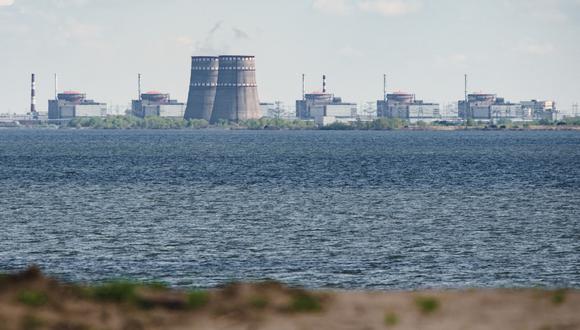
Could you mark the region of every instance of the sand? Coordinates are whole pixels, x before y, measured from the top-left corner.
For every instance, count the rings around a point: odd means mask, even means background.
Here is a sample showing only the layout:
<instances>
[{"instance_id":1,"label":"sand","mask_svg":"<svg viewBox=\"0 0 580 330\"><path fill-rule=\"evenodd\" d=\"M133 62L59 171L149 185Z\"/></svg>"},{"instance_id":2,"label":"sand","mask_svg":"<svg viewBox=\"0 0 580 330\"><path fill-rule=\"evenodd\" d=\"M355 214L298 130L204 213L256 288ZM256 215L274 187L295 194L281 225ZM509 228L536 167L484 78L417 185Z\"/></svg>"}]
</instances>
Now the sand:
<instances>
[{"instance_id":1,"label":"sand","mask_svg":"<svg viewBox=\"0 0 580 330\"><path fill-rule=\"evenodd\" d=\"M132 284L115 284L98 288L64 284L44 276L34 267L22 273L0 277L0 329L240 329L457 329L512 329L565 330L580 329L580 290L560 290L520 289L514 290L480 289L455 291L379 292L323 291L308 291L289 287L273 282L246 284L233 284L207 291L191 293L163 288L156 285L136 286Z\"/></svg>"}]
</instances>

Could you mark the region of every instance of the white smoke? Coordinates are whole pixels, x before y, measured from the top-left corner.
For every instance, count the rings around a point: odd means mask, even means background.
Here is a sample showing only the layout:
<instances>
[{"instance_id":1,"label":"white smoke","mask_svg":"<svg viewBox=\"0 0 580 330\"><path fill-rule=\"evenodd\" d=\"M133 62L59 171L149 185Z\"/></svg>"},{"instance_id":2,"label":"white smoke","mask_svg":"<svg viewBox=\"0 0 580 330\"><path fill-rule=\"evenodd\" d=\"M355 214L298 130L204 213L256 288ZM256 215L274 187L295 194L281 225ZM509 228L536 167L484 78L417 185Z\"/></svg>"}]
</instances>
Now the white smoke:
<instances>
[{"instance_id":1,"label":"white smoke","mask_svg":"<svg viewBox=\"0 0 580 330\"><path fill-rule=\"evenodd\" d=\"M0 0L0 7L5 6L10 6L14 4L14 0Z\"/></svg>"}]
</instances>

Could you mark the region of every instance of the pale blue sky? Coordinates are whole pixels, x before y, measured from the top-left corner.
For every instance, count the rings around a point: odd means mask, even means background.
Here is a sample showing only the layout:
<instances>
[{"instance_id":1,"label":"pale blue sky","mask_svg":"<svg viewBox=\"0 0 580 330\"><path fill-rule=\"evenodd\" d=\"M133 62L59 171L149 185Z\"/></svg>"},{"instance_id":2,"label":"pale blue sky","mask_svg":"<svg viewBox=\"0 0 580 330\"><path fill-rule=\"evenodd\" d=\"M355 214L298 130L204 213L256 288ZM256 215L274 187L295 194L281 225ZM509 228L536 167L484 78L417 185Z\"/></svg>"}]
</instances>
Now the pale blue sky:
<instances>
[{"instance_id":1,"label":"pale blue sky","mask_svg":"<svg viewBox=\"0 0 580 330\"><path fill-rule=\"evenodd\" d=\"M288 1L261 0L0 0L0 112L26 112L29 102L29 74L37 72L39 110L47 110L47 100L53 93L53 73L58 72L61 90L80 90L97 100L125 106L136 94L136 73L143 73L143 89L165 91L186 102L191 54L247 53L257 55L259 93L262 101L281 100L291 104L301 95L300 74L307 73L307 90L319 89L321 74L327 73L329 90L349 101L362 102L381 98L383 72L389 75L389 89L415 92L418 98L445 103L461 99L463 92L463 73L470 73L470 91L494 92L513 101L535 98L557 100L561 109L568 110L573 102L580 102L580 0L294 0Z\"/></svg>"}]
</instances>

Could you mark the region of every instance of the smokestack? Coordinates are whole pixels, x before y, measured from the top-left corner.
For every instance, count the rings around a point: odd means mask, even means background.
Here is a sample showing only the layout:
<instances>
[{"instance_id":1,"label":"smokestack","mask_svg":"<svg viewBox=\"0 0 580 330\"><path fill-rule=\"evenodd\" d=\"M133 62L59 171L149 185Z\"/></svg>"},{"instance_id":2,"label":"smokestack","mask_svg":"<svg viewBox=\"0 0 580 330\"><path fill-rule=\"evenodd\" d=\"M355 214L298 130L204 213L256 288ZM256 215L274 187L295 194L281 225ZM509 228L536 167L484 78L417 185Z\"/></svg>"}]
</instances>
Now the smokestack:
<instances>
[{"instance_id":1,"label":"smokestack","mask_svg":"<svg viewBox=\"0 0 580 330\"><path fill-rule=\"evenodd\" d=\"M35 79L35 75L36 74L32 73L31 78L31 100L30 111L33 116L36 114L36 98Z\"/></svg>"},{"instance_id":2,"label":"smokestack","mask_svg":"<svg viewBox=\"0 0 580 330\"><path fill-rule=\"evenodd\" d=\"M468 91L467 93L468 85L468 76L466 73L464 76L464 98L466 103L467 103L468 97Z\"/></svg>"},{"instance_id":3,"label":"smokestack","mask_svg":"<svg viewBox=\"0 0 580 330\"><path fill-rule=\"evenodd\" d=\"M302 74L302 100L305 100L305 74Z\"/></svg>"},{"instance_id":4,"label":"smokestack","mask_svg":"<svg viewBox=\"0 0 580 330\"><path fill-rule=\"evenodd\" d=\"M138 77L138 100L140 101L142 100L141 85L141 75L139 72Z\"/></svg>"},{"instance_id":5,"label":"smokestack","mask_svg":"<svg viewBox=\"0 0 580 330\"><path fill-rule=\"evenodd\" d=\"M387 76L388 75L384 74L384 81L383 94L384 100L386 103L387 99Z\"/></svg>"},{"instance_id":6,"label":"smokestack","mask_svg":"<svg viewBox=\"0 0 580 330\"><path fill-rule=\"evenodd\" d=\"M466 73L464 76L464 119L467 120L470 116L469 111L470 113L470 108L468 102L468 76ZM467 126L467 121L466 124Z\"/></svg>"},{"instance_id":7,"label":"smokestack","mask_svg":"<svg viewBox=\"0 0 580 330\"><path fill-rule=\"evenodd\" d=\"M326 75L323 75L323 93L326 93Z\"/></svg>"},{"instance_id":8,"label":"smokestack","mask_svg":"<svg viewBox=\"0 0 580 330\"><path fill-rule=\"evenodd\" d=\"M54 99L57 100L58 98L58 76L55 72L54 77Z\"/></svg>"}]
</instances>

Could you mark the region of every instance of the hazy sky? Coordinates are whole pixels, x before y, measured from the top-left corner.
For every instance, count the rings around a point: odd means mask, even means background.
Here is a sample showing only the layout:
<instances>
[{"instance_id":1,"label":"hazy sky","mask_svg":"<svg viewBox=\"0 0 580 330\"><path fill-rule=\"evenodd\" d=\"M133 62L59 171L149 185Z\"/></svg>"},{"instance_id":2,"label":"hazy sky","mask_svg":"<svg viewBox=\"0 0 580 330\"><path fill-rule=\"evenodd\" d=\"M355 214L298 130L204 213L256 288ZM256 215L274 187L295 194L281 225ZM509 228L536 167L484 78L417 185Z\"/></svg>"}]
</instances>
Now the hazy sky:
<instances>
[{"instance_id":1,"label":"hazy sky","mask_svg":"<svg viewBox=\"0 0 580 330\"><path fill-rule=\"evenodd\" d=\"M281 100L292 104L301 94L301 73L307 74L307 91L319 90L322 73L327 73L329 90L349 101L361 102L381 99L383 72L389 75L389 89L413 92L426 101L450 102L463 97L463 73L470 74L470 91L494 92L512 101L536 98L557 100L562 110L567 111L573 102L580 102L580 0L243 0L0 0L0 112L26 112L29 102L29 77L31 72L37 73L38 107L45 112L48 98L53 95L53 73L58 73L60 90L81 90L96 100L125 106L137 94L136 73L143 73L143 90L161 90L182 101L186 101L190 70L190 55L239 54L257 55L258 81L261 101Z\"/></svg>"}]
</instances>

